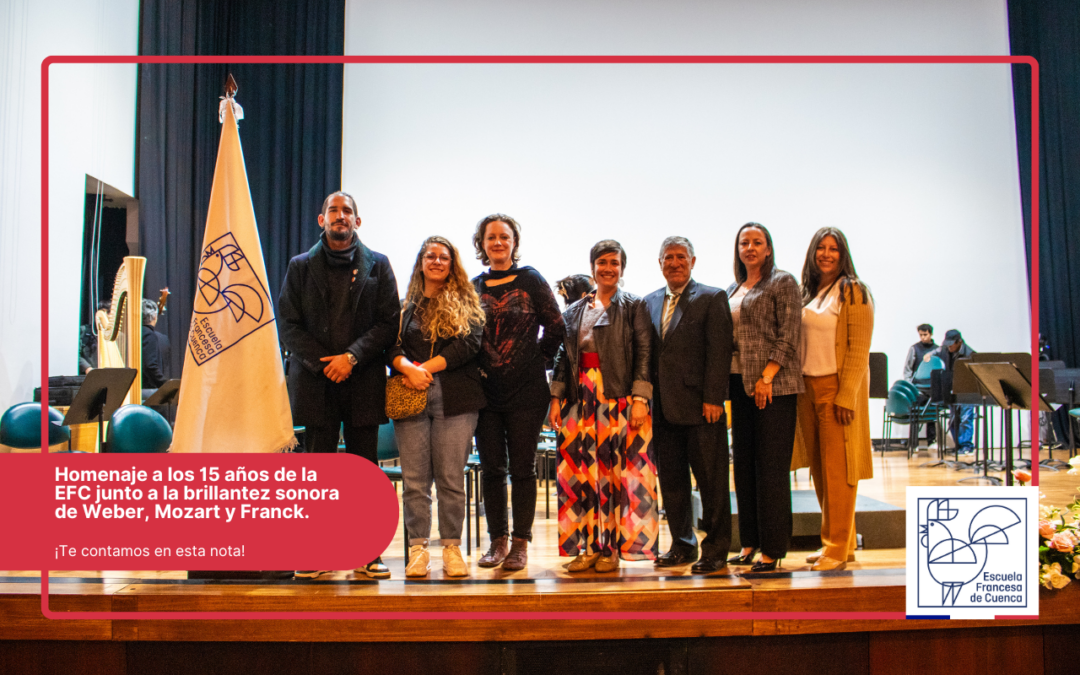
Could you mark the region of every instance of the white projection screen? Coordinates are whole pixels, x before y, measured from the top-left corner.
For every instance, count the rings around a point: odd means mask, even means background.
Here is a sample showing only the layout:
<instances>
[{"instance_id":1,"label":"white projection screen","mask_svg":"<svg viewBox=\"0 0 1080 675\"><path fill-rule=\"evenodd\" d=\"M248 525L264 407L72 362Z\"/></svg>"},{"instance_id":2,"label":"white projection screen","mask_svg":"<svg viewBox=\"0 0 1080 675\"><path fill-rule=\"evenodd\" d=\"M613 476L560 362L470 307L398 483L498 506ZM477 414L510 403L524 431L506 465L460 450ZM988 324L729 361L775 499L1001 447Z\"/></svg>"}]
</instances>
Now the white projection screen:
<instances>
[{"instance_id":1,"label":"white projection screen","mask_svg":"<svg viewBox=\"0 0 1080 675\"><path fill-rule=\"evenodd\" d=\"M916 324L932 323L939 341L947 329L958 328L977 351L1030 351L1029 314L1010 69L1008 65L802 65L664 64L550 65L352 64L345 67L343 188L356 196L365 243L390 257L403 292L421 240L432 233L446 236L460 248L472 274L481 271L470 242L476 221L494 211L512 214L523 226L523 263L536 267L549 281L588 270L588 250L598 239L617 238L629 252L624 288L641 296L664 284L657 262L659 244L666 235L686 235L697 247L696 280L724 288L733 281L734 233L743 222L759 221L772 231L778 265L799 278L810 237L820 226L837 226L847 234L858 271L875 295L876 321L872 350L888 354L890 380L900 378L907 347L917 340ZM816 14L805 21L774 24L765 18L782 3L764 2L759 14L737 14L725 4L672 3L673 25L649 31L650 11L629 11L605 31L600 10L614 3L587 3L580 20L597 24L577 37L544 32L569 5L557 3L548 12L492 2L470 2L471 12L455 13L424 2L395 3L394 9L353 2L347 7L346 54L895 54L1008 54L1004 2L958 2L967 12L924 14L926 2L865 3L839 26ZM697 25L711 16L725 28L711 36ZM880 435L880 414L872 412L874 436ZM634 45L634 29L651 38ZM415 31L391 30L413 22ZM824 4L839 13L845 3Z\"/></svg>"}]
</instances>

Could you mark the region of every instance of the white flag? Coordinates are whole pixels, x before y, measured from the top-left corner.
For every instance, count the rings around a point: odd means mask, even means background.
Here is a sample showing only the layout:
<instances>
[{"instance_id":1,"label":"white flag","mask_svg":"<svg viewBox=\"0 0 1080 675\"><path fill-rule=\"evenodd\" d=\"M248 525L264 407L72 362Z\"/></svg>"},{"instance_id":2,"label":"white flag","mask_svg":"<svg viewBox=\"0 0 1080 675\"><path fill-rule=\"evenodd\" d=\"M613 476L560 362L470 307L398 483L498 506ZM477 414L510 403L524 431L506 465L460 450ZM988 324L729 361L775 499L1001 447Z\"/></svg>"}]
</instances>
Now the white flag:
<instances>
[{"instance_id":1,"label":"white flag","mask_svg":"<svg viewBox=\"0 0 1080 675\"><path fill-rule=\"evenodd\" d=\"M226 106L200 261L191 326L186 348L173 443L170 452L274 452L292 448L296 443L280 351L274 306L269 294L265 268L233 106Z\"/></svg>"}]
</instances>

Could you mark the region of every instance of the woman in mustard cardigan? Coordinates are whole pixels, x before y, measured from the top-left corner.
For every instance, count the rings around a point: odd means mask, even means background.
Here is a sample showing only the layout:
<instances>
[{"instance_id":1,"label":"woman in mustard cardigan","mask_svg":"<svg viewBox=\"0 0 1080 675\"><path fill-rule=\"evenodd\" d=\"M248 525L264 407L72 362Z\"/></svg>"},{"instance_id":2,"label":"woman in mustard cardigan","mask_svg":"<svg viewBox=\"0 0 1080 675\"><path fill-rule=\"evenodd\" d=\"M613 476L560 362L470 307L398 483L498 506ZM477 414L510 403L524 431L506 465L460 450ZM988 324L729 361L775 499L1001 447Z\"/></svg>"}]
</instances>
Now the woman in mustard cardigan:
<instances>
[{"instance_id":1,"label":"woman in mustard cardigan","mask_svg":"<svg viewBox=\"0 0 1080 675\"><path fill-rule=\"evenodd\" d=\"M859 480L872 478L872 450L869 427L868 397L869 381L869 351L873 327L874 302L866 285L858 279L845 235L837 228L825 227L815 234L807 252L801 283L803 306L800 354L805 392L798 397L798 425L792 469L809 465L822 514L821 551L808 557L815 571L844 569L848 561L853 561L856 539L854 520L857 484Z\"/></svg>"}]
</instances>

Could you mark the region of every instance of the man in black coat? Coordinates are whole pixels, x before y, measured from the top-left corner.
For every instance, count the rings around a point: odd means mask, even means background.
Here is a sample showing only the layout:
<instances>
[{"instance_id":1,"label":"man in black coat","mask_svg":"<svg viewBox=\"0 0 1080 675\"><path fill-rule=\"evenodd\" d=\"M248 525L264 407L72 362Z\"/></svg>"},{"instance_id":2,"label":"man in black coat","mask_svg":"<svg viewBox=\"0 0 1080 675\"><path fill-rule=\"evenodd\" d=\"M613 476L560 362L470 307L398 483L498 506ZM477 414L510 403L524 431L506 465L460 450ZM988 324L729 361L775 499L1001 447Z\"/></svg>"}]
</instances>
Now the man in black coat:
<instances>
[{"instance_id":1,"label":"man in black coat","mask_svg":"<svg viewBox=\"0 0 1080 675\"><path fill-rule=\"evenodd\" d=\"M289 351L288 386L294 424L306 426L305 444L308 452L337 453L339 428L343 427L346 451L377 463L378 427L388 421L385 415L386 351L396 340L400 314L397 284L387 256L367 249L356 234L360 224L353 197L341 191L327 196L317 220L324 233L310 250L291 259L279 299L279 329L282 342ZM378 558L356 571L377 578L390 577L388 568ZM297 572L297 576L315 577L322 571Z\"/></svg>"},{"instance_id":2,"label":"man in black coat","mask_svg":"<svg viewBox=\"0 0 1080 675\"><path fill-rule=\"evenodd\" d=\"M352 196L338 191L327 197L317 221L324 232L309 251L291 259L279 299L280 338L290 353L288 383L294 424L306 426L306 445L308 452L337 452L339 426L343 423L346 451L377 463L378 427L388 421L385 414L386 351L396 340L400 310L396 279L386 256L368 249L358 238L359 221Z\"/></svg>"},{"instance_id":3,"label":"man in black coat","mask_svg":"<svg viewBox=\"0 0 1080 675\"><path fill-rule=\"evenodd\" d=\"M690 276L696 260L692 243L684 237L668 237L662 244L659 263L667 285L645 297L653 328L650 373L653 384L653 425L658 473L665 510L673 542L670 550L658 557L657 566L674 567L697 561L691 571L708 574L724 568L731 538L731 521L729 487L729 458L724 403L727 397L733 342L732 320L726 292L694 281ZM699 488L703 509L701 523L707 537L701 542L701 557L698 561L697 540L692 521L691 470Z\"/></svg>"},{"instance_id":4,"label":"man in black coat","mask_svg":"<svg viewBox=\"0 0 1080 675\"><path fill-rule=\"evenodd\" d=\"M155 327L159 317L157 303L149 299L143 299L141 308L142 312L141 352L142 358L142 388L151 391L155 390L162 386L168 379L167 375L170 351L170 345L167 336L156 331Z\"/></svg>"}]
</instances>

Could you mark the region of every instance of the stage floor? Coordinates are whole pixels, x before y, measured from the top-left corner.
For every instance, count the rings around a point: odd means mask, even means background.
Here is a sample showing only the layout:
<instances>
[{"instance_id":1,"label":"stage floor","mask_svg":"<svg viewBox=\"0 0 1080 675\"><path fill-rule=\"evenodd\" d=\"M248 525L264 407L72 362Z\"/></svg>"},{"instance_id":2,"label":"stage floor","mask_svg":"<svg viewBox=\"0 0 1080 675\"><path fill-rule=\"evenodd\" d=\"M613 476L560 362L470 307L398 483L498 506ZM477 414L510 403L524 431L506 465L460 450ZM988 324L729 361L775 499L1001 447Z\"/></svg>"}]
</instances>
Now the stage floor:
<instances>
[{"instance_id":1,"label":"stage floor","mask_svg":"<svg viewBox=\"0 0 1080 675\"><path fill-rule=\"evenodd\" d=\"M575 580L598 578L651 579L690 576L689 567L657 569L649 561L623 562L617 572L605 574L591 572L568 574L563 567L571 560L557 555L557 507L554 484L551 488L549 517L542 483L538 496L533 542L529 548L529 568L515 573L480 568L475 563L488 547L486 523L481 515L481 535L479 548L475 530L475 514L471 516L473 551L465 560L470 564L470 577L462 583L470 586L476 581L500 581L555 580L571 582ZM905 508L905 488L909 485L956 485L956 481L976 475L969 471L958 471L941 467L921 467L929 458L925 452L908 460L903 452L874 453L874 478L860 483L859 494L899 507ZM1064 506L1080 495L1080 476L1073 476L1064 471L1054 472L1043 468L1040 473L1043 503ZM849 570L877 570L905 567L905 548L858 550L856 562L849 564ZM50 577L148 579L186 580L186 572L70 570L50 572ZM392 574L392 580L404 580L404 544L399 523L395 536L383 557ZM783 570L789 572L808 571L810 567L804 560L815 548L793 548L783 563ZM806 468L792 474L792 490L814 490ZM439 549L436 544L432 549L432 573L428 581L458 582L442 577ZM367 579L350 571L337 571L311 583ZM38 571L0 571L0 577L39 577ZM661 522L660 551L665 551L671 544L666 522ZM740 574L744 571L731 566L720 576ZM437 535L437 510L433 509L433 534ZM409 580L410 585L423 587L426 580ZM1059 450L1055 455L1059 459L1066 455ZM986 483L979 481L963 485L980 485ZM990 472L1000 478L1004 477L1001 472ZM1040 457L1045 459L1047 454L1044 450Z\"/></svg>"},{"instance_id":2,"label":"stage floor","mask_svg":"<svg viewBox=\"0 0 1080 675\"><path fill-rule=\"evenodd\" d=\"M750 574L747 568L731 566L712 576L692 575L688 567L657 569L648 561L623 563L617 572L569 574L563 567L570 559L556 555L557 521L547 517L541 489L528 569L514 573L478 568L476 562L488 545L486 533L467 559L472 574L464 579L443 578L438 547L433 548L433 569L429 579L405 580L401 530L383 557L393 573L391 580L373 581L349 571L338 571L313 580L251 581L186 580L186 572L73 570L50 572L50 607L55 611L218 611L411 612L750 612L766 617L773 612L904 612L905 549L861 550L845 572L814 573L804 559L810 550L792 550L777 574ZM782 618L747 621L675 621L632 628L631 634L662 636L720 635L851 630L894 630L904 622L856 620L827 628L819 621ZM924 466L926 455L910 459L900 452L875 457L875 479L862 482L859 493L903 508L906 485L951 485L972 473ZM528 636L516 633L512 625L493 621L453 621L462 632L447 633L448 625L433 628L420 621L403 621L388 633L378 630L379 639L400 640L502 639L585 639L597 636L561 628L530 628ZM47 622L39 615L39 573L35 571L0 571L0 594L7 609L22 619L1 622L18 633L32 626L54 632L68 630L58 624L92 624L96 622ZM238 622L247 627L233 627L229 621L138 621L141 639L169 639L162 630L177 632L184 624L200 624L180 631L190 639L283 639L274 622ZM1080 477L1043 470L1041 474L1045 503L1064 505L1077 495ZM1072 623L1080 621L1075 593L1042 593L1045 620ZM339 626L325 634L309 633L309 628L294 628L307 636L284 639L376 639L376 635L344 637ZM793 489L813 489L804 469L793 478ZM133 621L105 621L113 632ZM661 548L666 550L670 540L662 524ZM919 629L943 622L919 622Z\"/></svg>"}]
</instances>

